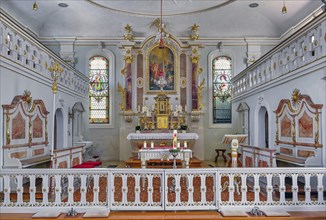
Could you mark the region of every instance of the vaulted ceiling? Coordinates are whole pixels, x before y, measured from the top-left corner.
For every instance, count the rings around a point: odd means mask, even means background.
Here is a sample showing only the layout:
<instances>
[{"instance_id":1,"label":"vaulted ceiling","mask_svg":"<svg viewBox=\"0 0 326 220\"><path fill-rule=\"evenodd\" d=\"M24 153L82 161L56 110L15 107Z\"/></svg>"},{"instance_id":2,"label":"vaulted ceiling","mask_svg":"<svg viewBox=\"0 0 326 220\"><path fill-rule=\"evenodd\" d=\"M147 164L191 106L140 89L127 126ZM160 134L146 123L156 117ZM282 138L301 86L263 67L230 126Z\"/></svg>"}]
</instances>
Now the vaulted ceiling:
<instances>
[{"instance_id":1,"label":"vaulted ceiling","mask_svg":"<svg viewBox=\"0 0 326 220\"><path fill-rule=\"evenodd\" d=\"M156 27L151 26L152 22L160 16L160 0L37 0L0 0L2 9L14 17L24 25L41 37L82 37L105 38L120 38L124 32L124 27L127 23L132 27L135 37L145 37L157 31ZM178 37L187 37L190 33L190 27L195 23L200 24L199 33L201 38L215 38L230 37L234 38L245 37L279 37L292 27L321 6L322 2L317 0L199 0L163 0L163 21L168 32ZM287 14L281 14L283 4L287 6ZM248 6L252 3L258 3L259 7L253 8ZM33 11L33 5L36 1L39 10ZM58 3L66 3L69 7L59 7Z\"/></svg>"}]
</instances>

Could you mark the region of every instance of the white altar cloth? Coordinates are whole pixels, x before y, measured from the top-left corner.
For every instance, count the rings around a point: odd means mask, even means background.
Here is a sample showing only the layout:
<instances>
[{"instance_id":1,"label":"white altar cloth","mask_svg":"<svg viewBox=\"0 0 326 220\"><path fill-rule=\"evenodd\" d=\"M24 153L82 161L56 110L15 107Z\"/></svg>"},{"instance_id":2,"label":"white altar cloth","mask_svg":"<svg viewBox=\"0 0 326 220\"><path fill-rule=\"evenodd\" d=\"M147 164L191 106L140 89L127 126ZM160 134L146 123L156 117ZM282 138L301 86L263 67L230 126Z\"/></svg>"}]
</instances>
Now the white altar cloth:
<instances>
[{"instance_id":1,"label":"white altar cloth","mask_svg":"<svg viewBox=\"0 0 326 220\"><path fill-rule=\"evenodd\" d=\"M163 149L155 148L153 149L149 148L143 149L145 148L141 149L140 149L138 153L138 158L142 160L141 161L142 168L146 168L146 161L149 160L154 159L169 160L173 160L173 156L171 155L169 151L172 148L161 148ZM188 149L180 149L177 156L176 155L176 159L179 159L185 162L185 167L188 168L189 168L189 162L191 157L192 159L192 150Z\"/></svg>"},{"instance_id":2,"label":"white altar cloth","mask_svg":"<svg viewBox=\"0 0 326 220\"><path fill-rule=\"evenodd\" d=\"M128 140L172 140L173 138L173 133L129 133L127 137ZM197 133L178 133L177 136L178 140L197 140L199 137Z\"/></svg>"}]
</instances>

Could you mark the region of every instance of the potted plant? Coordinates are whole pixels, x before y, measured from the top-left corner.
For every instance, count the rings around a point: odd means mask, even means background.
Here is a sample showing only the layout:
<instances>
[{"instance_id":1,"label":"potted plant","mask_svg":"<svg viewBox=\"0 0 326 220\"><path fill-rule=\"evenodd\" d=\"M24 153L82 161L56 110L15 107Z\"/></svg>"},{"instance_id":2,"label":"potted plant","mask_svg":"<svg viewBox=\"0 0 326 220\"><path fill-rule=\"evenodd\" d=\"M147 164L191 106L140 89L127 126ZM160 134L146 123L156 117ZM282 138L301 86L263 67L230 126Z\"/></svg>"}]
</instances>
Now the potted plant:
<instances>
[{"instance_id":1,"label":"potted plant","mask_svg":"<svg viewBox=\"0 0 326 220\"><path fill-rule=\"evenodd\" d=\"M182 131L182 133L186 133L186 131L188 128L188 126L184 124L180 126L180 127Z\"/></svg>"},{"instance_id":2,"label":"potted plant","mask_svg":"<svg viewBox=\"0 0 326 220\"><path fill-rule=\"evenodd\" d=\"M140 133L141 129L141 127L142 126L138 125L135 127L136 133Z\"/></svg>"}]
</instances>

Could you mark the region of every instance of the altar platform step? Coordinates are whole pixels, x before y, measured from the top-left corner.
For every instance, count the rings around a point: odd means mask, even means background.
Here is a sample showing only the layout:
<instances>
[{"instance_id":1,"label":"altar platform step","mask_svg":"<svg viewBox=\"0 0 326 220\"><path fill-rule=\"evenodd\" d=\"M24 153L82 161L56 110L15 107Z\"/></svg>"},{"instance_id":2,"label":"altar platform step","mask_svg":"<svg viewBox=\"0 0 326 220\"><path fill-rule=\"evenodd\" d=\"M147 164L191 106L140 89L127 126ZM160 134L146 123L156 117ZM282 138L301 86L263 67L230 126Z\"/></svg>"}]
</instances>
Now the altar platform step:
<instances>
[{"instance_id":1,"label":"altar platform step","mask_svg":"<svg viewBox=\"0 0 326 220\"><path fill-rule=\"evenodd\" d=\"M173 168L173 160L168 160L170 161L165 160L161 161L162 160L149 160L147 163L147 168L164 168L168 169L169 168ZM141 163L140 159L134 158L135 157L131 157L123 163L125 163L125 166L132 168L141 168ZM200 160L195 157L191 159L190 160L190 168L205 168L209 167L207 164ZM183 167L182 166L181 160L177 160L177 167L179 168Z\"/></svg>"}]
</instances>

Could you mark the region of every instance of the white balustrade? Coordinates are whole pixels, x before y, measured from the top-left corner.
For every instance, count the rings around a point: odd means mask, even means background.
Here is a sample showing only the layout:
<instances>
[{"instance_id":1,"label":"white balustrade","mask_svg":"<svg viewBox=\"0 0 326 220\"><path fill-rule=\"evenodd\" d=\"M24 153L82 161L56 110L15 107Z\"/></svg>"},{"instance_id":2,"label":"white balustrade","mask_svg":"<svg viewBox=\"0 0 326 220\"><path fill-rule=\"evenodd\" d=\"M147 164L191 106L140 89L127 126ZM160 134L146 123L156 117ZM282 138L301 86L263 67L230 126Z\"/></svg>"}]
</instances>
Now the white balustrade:
<instances>
[{"instance_id":1,"label":"white balustrade","mask_svg":"<svg viewBox=\"0 0 326 220\"><path fill-rule=\"evenodd\" d=\"M57 209L66 211L73 207L80 211L90 208L103 208L108 210L221 210L234 209L247 211L257 206L261 209L280 209L291 211L306 209L313 211L323 211L326 204L324 188L326 184L326 168L315 168L217 168L183 169L108 169L98 168L86 170L74 169L2 169L1 177L4 199L0 203L0 209L4 212L32 212L36 210Z\"/></svg>"},{"instance_id":2,"label":"white balustrade","mask_svg":"<svg viewBox=\"0 0 326 220\"><path fill-rule=\"evenodd\" d=\"M88 94L88 78L84 75L76 70L59 57L54 53L48 49L24 30L15 25L5 17L1 17L4 19L0 21L0 55L15 63L16 63L34 72L37 78L41 78L45 81L52 81L51 74L48 69L54 62L59 62L64 70L58 79L59 89L64 88L69 91L73 90L77 94L84 96ZM3 62L8 62L4 59L2 59Z\"/></svg>"},{"instance_id":3,"label":"white balustrade","mask_svg":"<svg viewBox=\"0 0 326 220\"><path fill-rule=\"evenodd\" d=\"M292 36L287 39L243 71L241 72L232 79L233 87L233 97L235 98L244 93L276 79L281 76L295 74L295 70L326 56L326 23L325 18L321 17L310 24L310 25L303 28Z\"/></svg>"}]
</instances>

